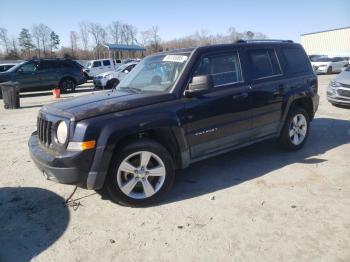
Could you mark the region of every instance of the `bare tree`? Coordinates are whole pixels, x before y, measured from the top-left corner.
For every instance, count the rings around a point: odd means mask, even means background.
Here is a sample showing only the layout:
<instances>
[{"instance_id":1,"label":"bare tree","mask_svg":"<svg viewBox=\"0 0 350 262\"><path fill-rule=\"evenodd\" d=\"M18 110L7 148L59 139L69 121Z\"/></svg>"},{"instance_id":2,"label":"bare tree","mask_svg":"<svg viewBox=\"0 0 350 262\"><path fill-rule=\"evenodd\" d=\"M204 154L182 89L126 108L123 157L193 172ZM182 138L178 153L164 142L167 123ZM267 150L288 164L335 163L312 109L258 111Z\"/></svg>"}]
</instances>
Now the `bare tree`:
<instances>
[{"instance_id":1,"label":"bare tree","mask_svg":"<svg viewBox=\"0 0 350 262\"><path fill-rule=\"evenodd\" d=\"M46 53L46 51L50 49L50 35L52 31L49 27L43 24L38 24L40 25L34 25L32 29L33 37L35 39L38 51L39 56L40 58L40 49L42 49L44 56Z\"/></svg>"},{"instance_id":2,"label":"bare tree","mask_svg":"<svg viewBox=\"0 0 350 262\"><path fill-rule=\"evenodd\" d=\"M7 35L7 29L3 28L0 28L0 41L3 46L5 50L6 54L10 53L9 52L10 41Z\"/></svg>"},{"instance_id":3,"label":"bare tree","mask_svg":"<svg viewBox=\"0 0 350 262\"><path fill-rule=\"evenodd\" d=\"M79 28L80 26L80 37L84 51L86 51L88 50L89 42L89 28L87 24L85 23L80 23Z\"/></svg>"},{"instance_id":4,"label":"bare tree","mask_svg":"<svg viewBox=\"0 0 350 262\"><path fill-rule=\"evenodd\" d=\"M78 44L77 46L78 40L78 33L74 31L70 31L70 43L72 55L74 57L77 50L78 48Z\"/></svg>"},{"instance_id":5,"label":"bare tree","mask_svg":"<svg viewBox=\"0 0 350 262\"><path fill-rule=\"evenodd\" d=\"M111 38L113 42L113 43L118 44L120 43L121 39L122 23L118 21L113 21L108 27L108 31L110 32Z\"/></svg>"},{"instance_id":6,"label":"bare tree","mask_svg":"<svg viewBox=\"0 0 350 262\"><path fill-rule=\"evenodd\" d=\"M160 47L159 49L161 39L160 38L159 34L159 30L158 26L152 26L151 30L152 40L152 44L154 47L154 51L156 52L160 51Z\"/></svg>"},{"instance_id":7,"label":"bare tree","mask_svg":"<svg viewBox=\"0 0 350 262\"><path fill-rule=\"evenodd\" d=\"M92 36L94 40L95 44L95 48L96 47L101 44L102 44L105 39L106 41L106 32L105 30L100 24L96 23L89 23L88 26L88 31Z\"/></svg>"}]
</instances>

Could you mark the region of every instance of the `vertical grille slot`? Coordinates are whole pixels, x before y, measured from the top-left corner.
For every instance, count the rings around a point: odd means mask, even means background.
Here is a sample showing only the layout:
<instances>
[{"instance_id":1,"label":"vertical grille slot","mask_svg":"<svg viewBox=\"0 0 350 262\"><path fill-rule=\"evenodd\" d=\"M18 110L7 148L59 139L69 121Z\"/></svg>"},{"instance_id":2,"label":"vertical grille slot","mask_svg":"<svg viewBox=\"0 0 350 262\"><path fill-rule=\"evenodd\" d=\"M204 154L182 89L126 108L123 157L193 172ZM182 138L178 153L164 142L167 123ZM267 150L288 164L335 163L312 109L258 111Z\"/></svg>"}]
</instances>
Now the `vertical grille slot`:
<instances>
[{"instance_id":1,"label":"vertical grille slot","mask_svg":"<svg viewBox=\"0 0 350 262\"><path fill-rule=\"evenodd\" d=\"M52 130L52 122L46 120L41 118L38 118L37 123L38 137L41 143L45 145L46 146L50 146L52 142L51 132Z\"/></svg>"}]
</instances>

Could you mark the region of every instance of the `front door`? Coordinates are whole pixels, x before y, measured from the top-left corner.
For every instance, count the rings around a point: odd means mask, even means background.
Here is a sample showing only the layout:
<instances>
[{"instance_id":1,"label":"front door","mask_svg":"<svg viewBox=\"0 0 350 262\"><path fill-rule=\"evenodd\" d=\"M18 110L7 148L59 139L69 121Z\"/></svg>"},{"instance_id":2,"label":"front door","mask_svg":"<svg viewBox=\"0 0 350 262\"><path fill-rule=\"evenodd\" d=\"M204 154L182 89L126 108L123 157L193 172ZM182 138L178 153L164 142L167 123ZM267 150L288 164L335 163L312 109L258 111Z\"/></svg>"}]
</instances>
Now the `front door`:
<instances>
[{"instance_id":1,"label":"front door","mask_svg":"<svg viewBox=\"0 0 350 262\"><path fill-rule=\"evenodd\" d=\"M250 138L249 132L251 128L250 109L251 109L250 96L250 87L244 81L242 75L238 52L229 50L231 52L223 53L210 53L202 57L198 65L196 65L192 76L205 75L212 75L214 83L214 87L212 91L206 94L191 98L185 98L185 110L186 122L185 127L187 140L189 144L191 157L193 159L204 157L231 148L236 145L248 142Z\"/></svg>"},{"instance_id":2,"label":"front door","mask_svg":"<svg viewBox=\"0 0 350 262\"><path fill-rule=\"evenodd\" d=\"M31 89L37 82L38 84L38 77L37 73L38 67L38 63L33 61L24 64L16 70L16 81L19 83L21 91L27 91Z\"/></svg>"}]
</instances>

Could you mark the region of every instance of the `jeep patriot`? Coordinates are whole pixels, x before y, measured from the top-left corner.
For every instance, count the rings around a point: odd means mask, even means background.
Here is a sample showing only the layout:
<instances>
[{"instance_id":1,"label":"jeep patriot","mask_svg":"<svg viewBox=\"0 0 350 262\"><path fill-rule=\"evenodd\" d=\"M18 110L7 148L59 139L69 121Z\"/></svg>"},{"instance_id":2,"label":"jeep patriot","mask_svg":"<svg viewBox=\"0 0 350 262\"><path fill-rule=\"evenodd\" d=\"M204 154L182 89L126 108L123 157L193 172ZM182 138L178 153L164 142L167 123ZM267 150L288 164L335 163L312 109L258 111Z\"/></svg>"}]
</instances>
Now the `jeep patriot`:
<instances>
[{"instance_id":1,"label":"jeep patriot","mask_svg":"<svg viewBox=\"0 0 350 262\"><path fill-rule=\"evenodd\" d=\"M175 170L188 167L191 163L258 142L263 140L275 138L282 147L288 150L297 150L304 146L309 134L310 125L319 104L318 83L308 58L301 45L288 41L277 40L261 41L241 41L232 44L216 45L170 51L151 55L143 59L113 90L91 94L47 105L40 109L37 120L37 131L32 134L29 141L30 154L36 165L48 179L67 184L72 184L89 189L105 189L113 202L131 206L148 206L160 201L173 185Z\"/></svg>"}]
</instances>

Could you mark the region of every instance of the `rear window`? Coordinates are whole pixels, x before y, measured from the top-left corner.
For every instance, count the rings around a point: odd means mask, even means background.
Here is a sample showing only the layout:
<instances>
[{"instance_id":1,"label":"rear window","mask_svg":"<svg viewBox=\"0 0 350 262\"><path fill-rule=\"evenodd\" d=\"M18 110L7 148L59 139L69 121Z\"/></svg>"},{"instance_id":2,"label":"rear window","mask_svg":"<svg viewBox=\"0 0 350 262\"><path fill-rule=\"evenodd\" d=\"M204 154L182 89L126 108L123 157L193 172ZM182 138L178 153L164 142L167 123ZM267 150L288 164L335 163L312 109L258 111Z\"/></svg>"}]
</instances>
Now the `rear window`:
<instances>
[{"instance_id":1,"label":"rear window","mask_svg":"<svg viewBox=\"0 0 350 262\"><path fill-rule=\"evenodd\" d=\"M281 74L281 69L274 49L260 49L258 50L249 50L248 53L249 60L253 78L256 79L267 77L269 77Z\"/></svg>"},{"instance_id":2,"label":"rear window","mask_svg":"<svg viewBox=\"0 0 350 262\"><path fill-rule=\"evenodd\" d=\"M308 72L310 69L310 62L308 58L305 54L302 49L298 48L282 48L282 51L286 60L288 72L292 74ZM316 61L320 61L322 59L320 59Z\"/></svg>"},{"instance_id":3,"label":"rear window","mask_svg":"<svg viewBox=\"0 0 350 262\"><path fill-rule=\"evenodd\" d=\"M103 66L110 66L111 65L110 60L103 60Z\"/></svg>"}]
</instances>

